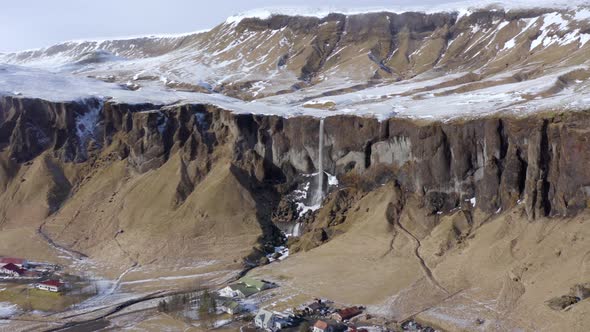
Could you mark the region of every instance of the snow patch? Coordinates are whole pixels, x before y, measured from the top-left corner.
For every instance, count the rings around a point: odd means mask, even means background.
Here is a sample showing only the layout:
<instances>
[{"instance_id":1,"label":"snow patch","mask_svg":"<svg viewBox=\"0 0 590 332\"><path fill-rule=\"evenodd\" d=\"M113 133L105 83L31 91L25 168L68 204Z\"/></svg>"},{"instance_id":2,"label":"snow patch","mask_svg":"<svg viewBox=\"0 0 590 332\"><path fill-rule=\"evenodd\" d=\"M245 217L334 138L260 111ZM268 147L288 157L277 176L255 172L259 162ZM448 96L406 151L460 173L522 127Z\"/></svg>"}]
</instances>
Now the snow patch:
<instances>
[{"instance_id":1,"label":"snow patch","mask_svg":"<svg viewBox=\"0 0 590 332\"><path fill-rule=\"evenodd\" d=\"M121 282L120 285L125 285L138 284L154 282L165 281L181 280L186 279L193 279L214 276L231 272L230 270L209 272L205 273L188 275L174 276L170 276L154 278L138 280L129 281Z\"/></svg>"},{"instance_id":2,"label":"snow patch","mask_svg":"<svg viewBox=\"0 0 590 332\"><path fill-rule=\"evenodd\" d=\"M89 138L94 136L94 132L96 128L101 110L102 110L102 103L98 103L98 105L94 107L89 107L87 112L83 114L76 117L76 127L77 135L80 139L82 145L85 145Z\"/></svg>"},{"instance_id":3,"label":"snow patch","mask_svg":"<svg viewBox=\"0 0 590 332\"><path fill-rule=\"evenodd\" d=\"M0 302L0 319L8 319L13 317L21 312L20 308L16 305L11 303L5 302Z\"/></svg>"},{"instance_id":4,"label":"snow patch","mask_svg":"<svg viewBox=\"0 0 590 332\"><path fill-rule=\"evenodd\" d=\"M312 211L312 212L318 210L321 206L321 204L307 205L306 204L301 202L296 202L299 217L300 217L306 214L307 212Z\"/></svg>"},{"instance_id":5,"label":"snow patch","mask_svg":"<svg viewBox=\"0 0 590 332\"><path fill-rule=\"evenodd\" d=\"M505 50L512 49L516 44L516 40L521 36L527 31L529 30L532 25L536 23L537 19L535 18L528 18L528 19L521 20L525 22L525 27L521 30L522 31L504 44L503 50Z\"/></svg>"},{"instance_id":6,"label":"snow patch","mask_svg":"<svg viewBox=\"0 0 590 332\"><path fill-rule=\"evenodd\" d=\"M576 12L574 16L574 19L578 21L590 20L590 8L584 8L577 11Z\"/></svg>"},{"instance_id":7,"label":"snow patch","mask_svg":"<svg viewBox=\"0 0 590 332\"><path fill-rule=\"evenodd\" d=\"M338 186L339 184L339 182L336 176L334 175L332 175L326 172L326 174L328 178L328 185L331 186Z\"/></svg>"}]
</instances>

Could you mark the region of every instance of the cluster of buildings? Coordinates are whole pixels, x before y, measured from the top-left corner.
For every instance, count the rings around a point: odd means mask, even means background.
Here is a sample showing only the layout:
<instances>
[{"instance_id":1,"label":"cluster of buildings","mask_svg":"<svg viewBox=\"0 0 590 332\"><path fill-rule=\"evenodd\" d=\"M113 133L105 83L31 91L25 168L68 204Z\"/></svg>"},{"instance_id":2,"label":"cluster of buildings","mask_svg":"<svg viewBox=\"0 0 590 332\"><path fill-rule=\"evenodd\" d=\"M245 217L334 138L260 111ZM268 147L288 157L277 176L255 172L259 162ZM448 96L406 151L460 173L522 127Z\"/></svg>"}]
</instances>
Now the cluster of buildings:
<instances>
[{"instance_id":1,"label":"cluster of buildings","mask_svg":"<svg viewBox=\"0 0 590 332\"><path fill-rule=\"evenodd\" d=\"M257 329L274 332L291 327L299 326L302 322L307 321L310 326L310 331L315 332L367 332L367 330L362 328L357 328L349 321L363 313L363 308L356 306L341 308L335 308L332 303L316 299L315 301L304 306L297 310L296 314L287 314L273 311L266 309L259 309L254 317L254 324ZM267 289L277 286L269 282L248 277L243 277L236 282L218 290L218 294L222 301L219 307L224 312L234 315L245 311L241 304L242 300Z\"/></svg>"},{"instance_id":2,"label":"cluster of buildings","mask_svg":"<svg viewBox=\"0 0 590 332\"><path fill-rule=\"evenodd\" d=\"M0 257L0 278L10 280L37 280L41 282L33 284L34 288L51 292L62 292L65 288L66 284L59 280L48 278L51 275L57 270L57 266L51 264L31 262L21 258L5 257ZM42 279L47 279L42 281Z\"/></svg>"},{"instance_id":3,"label":"cluster of buildings","mask_svg":"<svg viewBox=\"0 0 590 332\"><path fill-rule=\"evenodd\" d=\"M317 300L306 306L300 311L298 315L286 315L282 313L273 312L265 309L260 309L256 315L254 320L255 326L259 329L274 332L289 327L297 326L304 321L312 323L311 332L367 332L366 329L357 329L353 324L349 323L349 320L363 314L362 307L349 307L338 309L333 308L325 302Z\"/></svg>"},{"instance_id":4,"label":"cluster of buildings","mask_svg":"<svg viewBox=\"0 0 590 332\"><path fill-rule=\"evenodd\" d=\"M25 260L26 259L7 257L0 257L0 278L5 279L36 279L41 278L46 271L47 270L38 266L39 263L31 263Z\"/></svg>"},{"instance_id":5,"label":"cluster of buildings","mask_svg":"<svg viewBox=\"0 0 590 332\"><path fill-rule=\"evenodd\" d=\"M32 271L27 270L27 263L24 259L2 257L0 260L0 276L5 279L22 278L33 278L37 275Z\"/></svg>"},{"instance_id":6,"label":"cluster of buildings","mask_svg":"<svg viewBox=\"0 0 590 332\"><path fill-rule=\"evenodd\" d=\"M357 329L354 325L346 324L349 320L362 314L363 312L362 308L355 306L338 309L332 309L324 302L317 300L304 308L304 312L308 315L314 317L318 317L313 326L312 331L315 332L333 332L342 331L367 332L363 329Z\"/></svg>"}]
</instances>

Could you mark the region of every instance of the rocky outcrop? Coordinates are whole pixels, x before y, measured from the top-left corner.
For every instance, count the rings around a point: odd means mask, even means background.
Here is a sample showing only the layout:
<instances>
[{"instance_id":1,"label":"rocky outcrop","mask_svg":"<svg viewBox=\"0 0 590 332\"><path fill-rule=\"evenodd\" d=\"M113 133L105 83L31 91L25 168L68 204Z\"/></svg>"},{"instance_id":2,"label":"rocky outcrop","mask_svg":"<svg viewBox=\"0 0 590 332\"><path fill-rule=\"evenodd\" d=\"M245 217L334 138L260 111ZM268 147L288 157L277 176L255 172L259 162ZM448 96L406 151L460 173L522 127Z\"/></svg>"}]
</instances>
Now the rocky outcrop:
<instances>
[{"instance_id":1,"label":"rocky outcrop","mask_svg":"<svg viewBox=\"0 0 590 332\"><path fill-rule=\"evenodd\" d=\"M587 112L534 114L524 117L500 116L443 122L421 122L397 118L382 121L372 118L345 116L328 117L325 121L324 169L339 177L352 172L361 175L383 169L390 171L402 190L421 197L430 214L447 212L467 202L488 213L495 213L523 203L530 220L542 216L570 216L585 208L590 197L590 171L586 166L590 160L590 151L587 147L590 118ZM17 163L27 162L47 150L67 162L82 162L108 148L140 173L162 166L172 154L179 152L182 156L181 178L175 201L180 205L220 154L229 155L233 163L256 182L286 191L299 175L314 172L318 167L318 119L310 117L283 118L275 116L235 113L209 105L127 105L95 100L66 103L52 103L41 100L5 97L0 101L0 143ZM97 116L90 116L98 106Z\"/></svg>"},{"instance_id":2,"label":"rocky outcrop","mask_svg":"<svg viewBox=\"0 0 590 332\"><path fill-rule=\"evenodd\" d=\"M82 161L79 155L80 138L76 133L77 129L75 120L77 116L81 115L90 110L91 104L79 103L52 103L37 99L26 99L5 97L0 100L0 146L9 150L9 156L18 162L24 162L32 159L45 150L50 149L59 150L62 158L68 161Z\"/></svg>"}]
</instances>

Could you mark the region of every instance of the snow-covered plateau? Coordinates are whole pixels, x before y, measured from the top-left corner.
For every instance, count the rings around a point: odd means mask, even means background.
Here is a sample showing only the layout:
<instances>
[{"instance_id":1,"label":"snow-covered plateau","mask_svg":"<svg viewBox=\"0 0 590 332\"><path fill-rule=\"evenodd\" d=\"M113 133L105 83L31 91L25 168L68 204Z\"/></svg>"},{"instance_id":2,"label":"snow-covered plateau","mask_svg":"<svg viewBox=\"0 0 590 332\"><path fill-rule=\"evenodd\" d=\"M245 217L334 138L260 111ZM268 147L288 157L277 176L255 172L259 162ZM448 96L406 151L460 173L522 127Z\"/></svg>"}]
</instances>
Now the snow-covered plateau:
<instances>
[{"instance_id":1,"label":"snow-covered plateau","mask_svg":"<svg viewBox=\"0 0 590 332\"><path fill-rule=\"evenodd\" d=\"M41 49L0 55L0 93L4 95L39 98L54 101L82 100L89 98L111 99L123 103L151 103L161 105L180 103L200 103L213 104L236 112L270 114L286 117L305 115L323 117L340 114L350 114L380 118L401 117L436 119L479 116L500 112L519 114L545 110L578 110L588 108L590 101L590 9L581 2L529 1L504 2L465 1L428 8L377 8L343 9L278 8L253 11L234 16L211 30L177 35L123 38L114 40L71 41Z\"/></svg>"}]
</instances>

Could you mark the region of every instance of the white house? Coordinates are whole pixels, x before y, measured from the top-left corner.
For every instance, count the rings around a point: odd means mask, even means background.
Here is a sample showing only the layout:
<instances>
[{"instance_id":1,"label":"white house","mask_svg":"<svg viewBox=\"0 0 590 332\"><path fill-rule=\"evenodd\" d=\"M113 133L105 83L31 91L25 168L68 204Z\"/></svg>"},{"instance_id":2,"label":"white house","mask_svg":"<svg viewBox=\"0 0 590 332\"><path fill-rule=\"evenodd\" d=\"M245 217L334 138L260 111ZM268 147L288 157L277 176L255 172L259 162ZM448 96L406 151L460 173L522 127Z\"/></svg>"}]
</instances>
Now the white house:
<instances>
[{"instance_id":1,"label":"white house","mask_svg":"<svg viewBox=\"0 0 590 332\"><path fill-rule=\"evenodd\" d=\"M37 284L36 283L35 288L51 292L60 292L64 290L64 288L65 284L57 280L49 280Z\"/></svg>"},{"instance_id":2,"label":"white house","mask_svg":"<svg viewBox=\"0 0 590 332\"><path fill-rule=\"evenodd\" d=\"M273 313L269 311L264 309L260 309L256 315L254 320L255 322L256 327L269 331L274 331L276 330L275 321L277 320L277 316Z\"/></svg>"},{"instance_id":3,"label":"white house","mask_svg":"<svg viewBox=\"0 0 590 332\"><path fill-rule=\"evenodd\" d=\"M221 297L234 298L239 298L243 297L243 295L240 290L236 285L230 285L218 291L218 293Z\"/></svg>"},{"instance_id":4,"label":"white house","mask_svg":"<svg viewBox=\"0 0 590 332\"><path fill-rule=\"evenodd\" d=\"M232 298L245 298L250 296L260 291L259 289L253 286L249 286L246 284L241 282L234 284L230 285L218 291L218 293L221 297Z\"/></svg>"}]
</instances>

